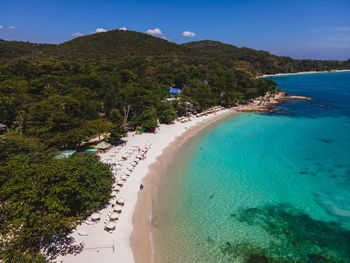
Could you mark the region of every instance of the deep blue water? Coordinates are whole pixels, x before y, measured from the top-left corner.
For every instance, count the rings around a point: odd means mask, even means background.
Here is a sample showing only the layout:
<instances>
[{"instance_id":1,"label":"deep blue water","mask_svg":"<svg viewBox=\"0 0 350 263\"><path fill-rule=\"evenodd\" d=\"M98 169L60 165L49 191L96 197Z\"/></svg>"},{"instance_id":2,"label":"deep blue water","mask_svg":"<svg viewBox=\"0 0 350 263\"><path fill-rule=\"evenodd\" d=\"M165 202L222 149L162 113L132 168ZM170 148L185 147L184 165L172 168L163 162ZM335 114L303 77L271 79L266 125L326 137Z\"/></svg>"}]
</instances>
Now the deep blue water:
<instances>
[{"instance_id":1,"label":"deep blue water","mask_svg":"<svg viewBox=\"0 0 350 263\"><path fill-rule=\"evenodd\" d=\"M311 97L311 101L292 100L278 106L280 113L249 113L229 118L201 132L175 159L162 183L154 205L153 232L157 258L162 262L268 262L329 262L350 262L350 72L282 76L274 78L280 88L291 93Z\"/></svg>"}]
</instances>

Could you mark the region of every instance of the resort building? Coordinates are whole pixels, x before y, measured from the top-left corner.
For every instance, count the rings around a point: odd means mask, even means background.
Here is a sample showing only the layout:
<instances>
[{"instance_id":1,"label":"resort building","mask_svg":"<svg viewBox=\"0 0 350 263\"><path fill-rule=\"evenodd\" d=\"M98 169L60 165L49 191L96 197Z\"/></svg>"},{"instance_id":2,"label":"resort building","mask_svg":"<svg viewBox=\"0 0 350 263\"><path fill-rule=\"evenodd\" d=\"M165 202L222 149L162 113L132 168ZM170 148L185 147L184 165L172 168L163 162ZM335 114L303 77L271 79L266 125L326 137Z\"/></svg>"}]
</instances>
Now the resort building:
<instances>
[{"instance_id":1,"label":"resort building","mask_svg":"<svg viewBox=\"0 0 350 263\"><path fill-rule=\"evenodd\" d=\"M182 93L182 90L177 88L170 88L169 92L171 95L180 94Z\"/></svg>"}]
</instances>

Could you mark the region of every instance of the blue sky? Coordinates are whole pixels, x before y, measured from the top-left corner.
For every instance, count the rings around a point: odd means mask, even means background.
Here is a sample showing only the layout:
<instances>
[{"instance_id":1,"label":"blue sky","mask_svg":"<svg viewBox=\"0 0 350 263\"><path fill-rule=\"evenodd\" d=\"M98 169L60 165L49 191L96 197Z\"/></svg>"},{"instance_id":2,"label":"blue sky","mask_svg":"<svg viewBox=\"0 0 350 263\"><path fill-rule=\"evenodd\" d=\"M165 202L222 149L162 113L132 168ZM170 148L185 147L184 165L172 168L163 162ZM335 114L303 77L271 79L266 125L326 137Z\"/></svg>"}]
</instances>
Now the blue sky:
<instances>
[{"instance_id":1,"label":"blue sky","mask_svg":"<svg viewBox=\"0 0 350 263\"><path fill-rule=\"evenodd\" d=\"M266 50L278 55L285 55L297 58L330 59L350 59L350 0L308 0L300 1L268 0L214 1L180 0L176 1L168 0L155 1L77 0L0 0L0 39L26 41L44 43L59 43L72 39L74 33L89 34L100 28L100 31L125 27L130 30L154 34L174 42L181 43L190 41L207 39L216 40L226 43L262 50Z\"/></svg>"}]
</instances>

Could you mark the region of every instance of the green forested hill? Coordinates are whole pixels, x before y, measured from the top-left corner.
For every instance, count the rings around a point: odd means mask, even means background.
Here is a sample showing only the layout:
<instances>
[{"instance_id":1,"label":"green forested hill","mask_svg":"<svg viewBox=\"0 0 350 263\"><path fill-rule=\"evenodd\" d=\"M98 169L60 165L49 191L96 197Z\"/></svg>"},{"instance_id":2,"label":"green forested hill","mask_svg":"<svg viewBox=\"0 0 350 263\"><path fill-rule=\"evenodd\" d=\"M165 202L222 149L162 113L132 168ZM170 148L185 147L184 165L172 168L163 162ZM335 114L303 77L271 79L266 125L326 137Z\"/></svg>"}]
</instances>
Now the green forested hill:
<instances>
[{"instance_id":1,"label":"green forested hill","mask_svg":"<svg viewBox=\"0 0 350 263\"><path fill-rule=\"evenodd\" d=\"M0 38L0 64L6 63L7 62L12 59L21 57L24 58L37 58L42 56L46 56L47 53L50 48L53 48L57 45L47 44L39 44L26 42L16 41L9 41L1 40Z\"/></svg>"},{"instance_id":2,"label":"green forested hill","mask_svg":"<svg viewBox=\"0 0 350 263\"><path fill-rule=\"evenodd\" d=\"M341 69L350 65L346 65L341 61L320 61L304 59L300 60L293 59L289 57L273 55L266 51L259 51L245 47L239 48L235 46L215 41L206 40L204 41L196 41L183 44L183 46L200 51L205 54L213 56L222 59L238 61L244 61L249 63L250 69L253 73L260 74L268 74L281 73L324 70Z\"/></svg>"},{"instance_id":3,"label":"green forested hill","mask_svg":"<svg viewBox=\"0 0 350 263\"><path fill-rule=\"evenodd\" d=\"M0 40L0 63L5 63L14 58L43 58L54 57L60 59L77 62L84 63L114 62L134 58L142 60L150 58L170 62L174 59L195 59L200 63L206 63L210 60L214 59L221 63L229 64L237 61L254 74L269 74L287 72L293 72L311 70L321 70L340 69L345 67L344 63L339 61L328 61L296 60L289 57L280 57L265 51L259 51L245 47L241 48L231 45L209 40L191 42L179 45L160 38L137 32L131 31L112 30L104 33L98 33L76 38L58 45L48 44L37 44L25 42L9 41Z\"/></svg>"},{"instance_id":4,"label":"green forested hill","mask_svg":"<svg viewBox=\"0 0 350 263\"><path fill-rule=\"evenodd\" d=\"M163 39L157 38L149 35L131 31L114 30L104 33L99 33L77 38L59 45L49 51L49 55L65 59L85 62L92 61L103 61L119 60L126 57L138 56L139 57L167 55L165 56L180 55L184 55L184 50L181 46Z\"/></svg>"},{"instance_id":5,"label":"green forested hill","mask_svg":"<svg viewBox=\"0 0 350 263\"><path fill-rule=\"evenodd\" d=\"M126 57L139 56L154 56L163 55L170 56L175 54L180 55L184 54L185 50L181 46L163 39L154 37L149 35L131 31L112 30L108 32L92 34L87 36L79 37L61 44L36 44L27 42L13 41L8 41L0 40L0 62L5 63L12 59L21 58L42 58L53 57L66 60L80 62L115 61Z\"/></svg>"}]
</instances>

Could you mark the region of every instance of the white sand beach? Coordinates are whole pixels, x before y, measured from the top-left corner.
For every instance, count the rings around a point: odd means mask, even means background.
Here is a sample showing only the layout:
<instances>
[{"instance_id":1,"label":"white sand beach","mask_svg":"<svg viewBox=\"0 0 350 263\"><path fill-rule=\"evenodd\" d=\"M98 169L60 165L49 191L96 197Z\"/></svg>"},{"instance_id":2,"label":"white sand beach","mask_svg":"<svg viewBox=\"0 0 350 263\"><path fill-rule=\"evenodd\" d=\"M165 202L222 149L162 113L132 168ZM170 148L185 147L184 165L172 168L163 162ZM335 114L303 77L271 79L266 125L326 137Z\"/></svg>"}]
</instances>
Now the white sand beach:
<instances>
[{"instance_id":1,"label":"white sand beach","mask_svg":"<svg viewBox=\"0 0 350 263\"><path fill-rule=\"evenodd\" d=\"M156 134L150 133L138 134L130 131L125 139L127 145L115 147L105 153L100 155L102 162L114 164L113 172L116 180L114 187L117 187L117 181L122 181L125 183L111 200L109 205L100 211L98 211L100 219L97 223L91 222L91 218L79 225L76 229L69 237L75 238L73 245L78 246L83 243L83 247L80 253L61 255L54 259L55 262L73 263L120 262L126 263L130 262L134 262L134 256L131 248L130 241L131 235L133 231L133 217L138 198L138 194L140 190L140 185L143 181L144 177L149 173L149 168L170 144L177 138L182 135L192 127L199 126L205 127L205 123L212 123L217 120L241 111L263 109L268 105L275 104L276 98L281 99L281 93L268 99L256 100L250 104L242 105L229 109L217 108L210 113L185 118L170 125L160 125L159 129ZM109 221L109 217L115 209L118 198L123 198L125 203L122 207L118 206L121 210L115 223L115 230L110 232L105 231L105 225ZM147 148L147 145L151 145L145 155L147 158L139 160L137 164L133 162L140 153L139 149L143 150ZM145 190L150 186L144 183ZM125 175L126 171L130 173L130 176ZM127 156L126 160L122 159Z\"/></svg>"},{"instance_id":2,"label":"white sand beach","mask_svg":"<svg viewBox=\"0 0 350 263\"><path fill-rule=\"evenodd\" d=\"M296 75L311 74L327 73L336 72L345 72L350 71L350 69L343 69L345 70L340 70L322 71L308 71L292 73L287 73L269 74L265 74L261 76L256 77L258 78L264 78L280 76Z\"/></svg>"}]
</instances>

